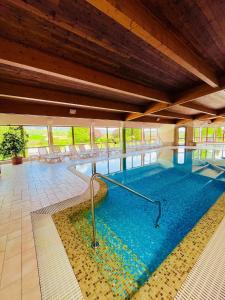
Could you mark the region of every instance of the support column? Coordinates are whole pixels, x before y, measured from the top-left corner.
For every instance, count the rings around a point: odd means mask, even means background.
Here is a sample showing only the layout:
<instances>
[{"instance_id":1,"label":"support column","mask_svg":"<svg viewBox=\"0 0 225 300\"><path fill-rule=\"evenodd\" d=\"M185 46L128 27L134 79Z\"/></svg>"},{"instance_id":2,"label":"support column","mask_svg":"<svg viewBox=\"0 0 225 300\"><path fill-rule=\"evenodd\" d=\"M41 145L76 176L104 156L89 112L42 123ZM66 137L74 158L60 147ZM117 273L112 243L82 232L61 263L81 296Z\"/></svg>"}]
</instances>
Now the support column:
<instances>
[{"instance_id":1,"label":"support column","mask_svg":"<svg viewBox=\"0 0 225 300\"><path fill-rule=\"evenodd\" d=\"M192 146L193 144L193 127L191 126L187 126L186 129L186 146Z\"/></svg>"},{"instance_id":2,"label":"support column","mask_svg":"<svg viewBox=\"0 0 225 300\"><path fill-rule=\"evenodd\" d=\"M49 124L47 128L48 132L48 140L49 152L52 152L53 146L53 139L52 130L52 126L50 125Z\"/></svg>"},{"instance_id":3,"label":"support column","mask_svg":"<svg viewBox=\"0 0 225 300\"><path fill-rule=\"evenodd\" d=\"M75 141L74 132L74 127L72 125L71 129L72 127L72 144L75 145Z\"/></svg>"},{"instance_id":4,"label":"support column","mask_svg":"<svg viewBox=\"0 0 225 300\"><path fill-rule=\"evenodd\" d=\"M122 128L122 153L125 154L126 154L126 130L123 126Z\"/></svg>"},{"instance_id":5,"label":"support column","mask_svg":"<svg viewBox=\"0 0 225 300\"><path fill-rule=\"evenodd\" d=\"M90 133L90 137L91 149L93 149L94 139L94 126L91 122Z\"/></svg>"}]
</instances>

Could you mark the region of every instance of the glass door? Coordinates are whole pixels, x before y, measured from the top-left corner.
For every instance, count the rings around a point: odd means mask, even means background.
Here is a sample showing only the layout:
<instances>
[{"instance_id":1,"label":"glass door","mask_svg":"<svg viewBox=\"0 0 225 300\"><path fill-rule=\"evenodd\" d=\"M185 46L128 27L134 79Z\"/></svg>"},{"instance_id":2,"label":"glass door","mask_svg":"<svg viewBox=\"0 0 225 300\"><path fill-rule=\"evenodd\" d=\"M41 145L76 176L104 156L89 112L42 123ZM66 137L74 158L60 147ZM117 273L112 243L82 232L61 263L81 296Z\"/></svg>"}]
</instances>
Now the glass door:
<instances>
[{"instance_id":1,"label":"glass door","mask_svg":"<svg viewBox=\"0 0 225 300\"><path fill-rule=\"evenodd\" d=\"M179 127L178 130L178 144L179 146L184 145L185 145L186 130L186 128L184 127Z\"/></svg>"}]
</instances>

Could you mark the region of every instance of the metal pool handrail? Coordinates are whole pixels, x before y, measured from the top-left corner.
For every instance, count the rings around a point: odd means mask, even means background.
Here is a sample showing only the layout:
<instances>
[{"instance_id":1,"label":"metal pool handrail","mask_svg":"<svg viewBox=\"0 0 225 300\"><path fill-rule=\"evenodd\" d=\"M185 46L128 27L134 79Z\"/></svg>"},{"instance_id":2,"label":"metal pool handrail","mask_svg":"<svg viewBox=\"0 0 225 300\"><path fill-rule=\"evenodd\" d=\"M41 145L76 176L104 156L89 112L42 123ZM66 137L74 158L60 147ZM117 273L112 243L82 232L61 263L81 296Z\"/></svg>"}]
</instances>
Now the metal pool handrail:
<instances>
[{"instance_id":1,"label":"metal pool handrail","mask_svg":"<svg viewBox=\"0 0 225 300\"><path fill-rule=\"evenodd\" d=\"M92 240L92 246L94 249L98 247L99 245L98 241L96 239L96 234L95 215L94 196L94 180L96 177L100 177L123 188L132 193L148 201L149 202L158 206L158 215L155 222L155 227L159 227L159 222L161 215L161 202L157 200L155 201L126 186L112 179L107 176L103 175L99 173L95 173L91 176L90 183L91 205L92 217L92 229L93 233Z\"/></svg>"}]
</instances>

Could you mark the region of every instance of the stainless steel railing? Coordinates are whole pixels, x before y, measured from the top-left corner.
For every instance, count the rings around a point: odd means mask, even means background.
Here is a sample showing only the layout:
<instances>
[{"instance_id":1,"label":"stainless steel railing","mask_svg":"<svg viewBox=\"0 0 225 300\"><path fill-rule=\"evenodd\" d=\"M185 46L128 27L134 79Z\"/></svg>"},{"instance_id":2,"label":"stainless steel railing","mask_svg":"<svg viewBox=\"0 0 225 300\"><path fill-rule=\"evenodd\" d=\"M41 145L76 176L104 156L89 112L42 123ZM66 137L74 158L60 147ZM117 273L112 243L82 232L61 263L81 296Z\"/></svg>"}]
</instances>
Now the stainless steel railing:
<instances>
[{"instance_id":1,"label":"stainless steel railing","mask_svg":"<svg viewBox=\"0 0 225 300\"><path fill-rule=\"evenodd\" d=\"M103 175L99 173L94 173L96 174L93 174L90 180L90 186L91 202L92 222L92 246L94 249L98 247L99 245L98 241L96 239L96 232L95 215L94 196L94 179L98 177L100 177L114 184L119 186L136 195L140 197L153 204L158 206L158 214L155 222L155 226L156 228L159 227L159 222L161 215L161 202L157 200L155 201L151 199L128 187L112 179L107 176Z\"/></svg>"}]
</instances>

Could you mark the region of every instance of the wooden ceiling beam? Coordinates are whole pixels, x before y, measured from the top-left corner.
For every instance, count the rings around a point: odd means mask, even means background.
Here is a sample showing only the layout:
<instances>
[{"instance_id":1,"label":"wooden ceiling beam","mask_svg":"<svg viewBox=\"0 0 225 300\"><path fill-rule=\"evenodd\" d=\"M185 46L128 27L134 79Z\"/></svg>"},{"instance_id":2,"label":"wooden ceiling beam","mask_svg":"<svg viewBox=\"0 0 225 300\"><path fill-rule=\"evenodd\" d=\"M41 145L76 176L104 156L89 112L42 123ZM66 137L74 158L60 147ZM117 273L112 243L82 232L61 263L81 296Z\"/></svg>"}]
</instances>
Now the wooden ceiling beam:
<instances>
[{"instance_id":1,"label":"wooden ceiling beam","mask_svg":"<svg viewBox=\"0 0 225 300\"><path fill-rule=\"evenodd\" d=\"M100 109L116 111L127 112L140 112L144 109L137 105L133 104L96 98L64 92L60 91L47 89L39 87L35 87L24 85L4 82L0 81L0 97L7 98L15 99L25 101L29 101L57 105L63 105L80 107L84 107L92 109Z\"/></svg>"},{"instance_id":2,"label":"wooden ceiling beam","mask_svg":"<svg viewBox=\"0 0 225 300\"><path fill-rule=\"evenodd\" d=\"M191 103L186 103L182 105L182 106L190 108L206 114L213 115L217 114L217 111L216 110L202 105L197 103L189 102Z\"/></svg>"},{"instance_id":3,"label":"wooden ceiling beam","mask_svg":"<svg viewBox=\"0 0 225 300\"><path fill-rule=\"evenodd\" d=\"M171 111L166 110L164 111L157 112L152 114L152 116L155 115L161 117L161 116L163 117L167 117L177 119L187 119L191 120L194 118L190 115L186 115L184 114Z\"/></svg>"},{"instance_id":4,"label":"wooden ceiling beam","mask_svg":"<svg viewBox=\"0 0 225 300\"><path fill-rule=\"evenodd\" d=\"M96 89L108 90L118 92L125 95L134 95L142 99L153 100L159 102L169 103L171 102L168 95L161 91L154 89L120 78L92 69L86 67L77 63L66 60L62 58L50 55L41 51L26 47L21 44L0 38L0 65L15 67L19 70L27 70L33 72L38 76L38 74L43 74L72 82Z\"/></svg>"},{"instance_id":5,"label":"wooden ceiling beam","mask_svg":"<svg viewBox=\"0 0 225 300\"><path fill-rule=\"evenodd\" d=\"M218 117L216 118L211 122L215 124L216 123L224 123L225 121L225 117Z\"/></svg>"},{"instance_id":6,"label":"wooden ceiling beam","mask_svg":"<svg viewBox=\"0 0 225 300\"><path fill-rule=\"evenodd\" d=\"M143 116L139 119L138 120L134 120L134 122L146 122L150 123L167 124L174 124L176 123L176 119L173 119L160 116L161 117L150 115L152 116Z\"/></svg>"},{"instance_id":7,"label":"wooden ceiling beam","mask_svg":"<svg viewBox=\"0 0 225 300\"><path fill-rule=\"evenodd\" d=\"M223 108L221 109L213 112L215 113L210 115L208 114L203 114L199 116L196 118L194 119L199 120L207 120L219 118L225 118L225 108Z\"/></svg>"},{"instance_id":8,"label":"wooden ceiling beam","mask_svg":"<svg viewBox=\"0 0 225 300\"><path fill-rule=\"evenodd\" d=\"M158 103L149 105L147 109L146 109L144 113L134 114L129 114L127 118L127 120L133 120L142 116L148 114L152 112L154 113L166 110L171 107L177 106L178 105L183 106L197 110L203 112L207 114L212 114L212 115L216 114L216 111L210 108L209 108L197 103L193 103L192 101L198 98L212 94L221 91L225 88L225 76L224 76L220 78L220 86L216 88L211 87L206 84L201 85L201 86L190 89L176 97L174 97L174 102L169 104L167 103Z\"/></svg>"},{"instance_id":9,"label":"wooden ceiling beam","mask_svg":"<svg viewBox=\"0 0 225 300\"><path fill-rule=\"evenodd\" d=\"M189 50L186 44L182 41L172 32L166 27L158 21L154 15L143 7L139 1L135 0L92 0L87 0L87 2L91 4L96 8L108 16L128 30L162 53L163 54L194 75L202 80L206 83L214 88L218 86L218 81L216 75L209 66L190 49Z\"/></svg>"},{"instance_id":10,"label":"wooden ceiling beam","mask_svg":"<svg viewBox=\"0 0 225 300\"><path fill-rule=\"evenodd\" d=\"M224 79L225 81L225 76L224 76L219 79L220 84L218 87L214 88L211 87L206 84L203 84L194 88L189 89L185 91L174 97L174 103L179 104L181 105L199 98L202 97L210 95L223 90L225 88Z\"/></svg>"},{"instance_id":11,"label":"wooden ceiling beam","mask_svg":"<svg viewBox=\"0 0 225 300\"><path fill-rule=\"evenodd\" d=\"M76 114L70 114L70 108L58 105L49 105L37 103L27 102L23 102L15 101L7 99L0 99L0 113L7 114L16 114L25 115L44 116L56 117L77 118L99 119L106 120L111 120L124 121L124 113L113 112L105 111L103 114L102 111L96 110L92 110L81 108L76 108ZM141 119L141 122L155 123L174 124L175 121L167 118L160 118L160 123L158 117L145 117Z\"/></svg>"},{"instance_id":12,"label":"wooden ceiling beam","mask_svg":"<svg viewBox=\"0 0 225 300\"><path fill-rule=\"evenodd\" d=\"M214 119L217 118L217 115L213 115L203 114L199 116L194 119L195 120L203 121L208 120Z\"/></svg>"},{"instance_id":13,"label":"wooden ceiling beam","mask_svg":"<svg viewBox=\"0 0 225 300\"><path fill-rule=\"evenodd\" d=\"M190 122L192 120L188 119L182 119L184 120L180 120L176 122L176 125L179 126L184 125Z\"/></svg>"},{"instance_id":14,"label":"wooden ceiling beam","mask_svg":"<svg viewBox=\"0 0 225 300\"><path fill-rule=\"evenodd\" d=\"M116 120L120 121L124 120L124 113L112 112L106 111L105 110L103 114L101 110L92 110L81 108L77 108L75 114L71 114L70 111L71 108L58 105L49 105L37 103L33 103L14 101L7 99L0 99L0 113L11 114L31 115L40 116L66 117L69 118L78 118L99 119Z\"/></svg>"}]
</instances>

